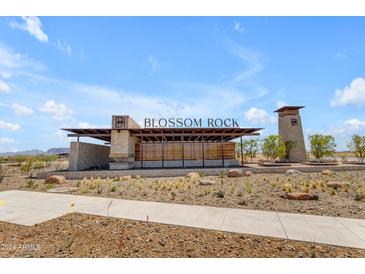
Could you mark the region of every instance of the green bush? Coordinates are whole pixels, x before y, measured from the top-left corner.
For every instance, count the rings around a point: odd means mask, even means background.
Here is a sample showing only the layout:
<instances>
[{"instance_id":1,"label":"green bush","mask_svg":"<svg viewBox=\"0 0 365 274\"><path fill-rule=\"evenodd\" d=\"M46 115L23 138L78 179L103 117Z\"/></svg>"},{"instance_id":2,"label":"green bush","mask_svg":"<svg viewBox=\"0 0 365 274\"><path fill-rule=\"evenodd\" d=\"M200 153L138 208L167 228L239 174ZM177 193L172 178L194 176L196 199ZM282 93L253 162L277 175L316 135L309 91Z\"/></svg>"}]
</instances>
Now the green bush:
<instances>
[{"instance_id":1,"label":"green bush","mask_svg":"<svg viewBox=\"0 0 365 274\"><path fill-rule=\"evenodd\" d=\"M281 136L277 135L270 135L263 140L262 148L262 152L265 157L273 160L277 158L283 158L285 155L285 145L283 141Z\"/></svg>"},{"instance_id":2,"label":"green bush","mask_svg":"<svg viewBox=\"0 0 365 274\"><path fill-rule=\"evenodd\" d=\"M353 135L352 138L351 142L348 144L348 148L349 148L351 152L353 152L358 159L362 162L364 161L365 157L365 136Z\"/></svg>"},{"instance_id":3,"label":"green bush","mask_svg":"<svg viewBox=\"0 0 365 274\"><path fill-rule=\"evenodd\" d=\"M287 160L289 160L291 155L292 150L293 150L296 145L296 142L294 141L289 140L285 142L284 141L285 149L285 154L284 158Z\"/></svg>"},{"instance_id":4,"label":"green bush","mask_svg":"<svg viewBox=\"0 0 365 274\"><path fill-rule=\"evenodd\" d=\"M329 135L314 134L309 136L310 146L311 148L311 152L317 161L318 159L319 163L323 157L326 156L330 156L334 154L336 148L335 139L333 136Z\"/></svg>"},{"instance_id":5,"label":"green bush","mask_svg":"<svg viewBox=\"0 0 365 274\"><path fill-rule=\"evenodd\" d=\"M224 198L225 194L225 192L220 190L216 192L215 195L219 198Z\"/></svg>"},{"instance_id":6,"label":"green bush","mask_svg":"<svg viewBox=\"0 0 365 274\"><path fill-rule=\"evenodd\" d=\"M244 156L245 160L246 158L250 158L251 162L253 161L253 158L255 158L257 153L259 149L259 144L257 140L255 139L247 139L242 142L242 149Z\"/></svg>"}]
</instances>

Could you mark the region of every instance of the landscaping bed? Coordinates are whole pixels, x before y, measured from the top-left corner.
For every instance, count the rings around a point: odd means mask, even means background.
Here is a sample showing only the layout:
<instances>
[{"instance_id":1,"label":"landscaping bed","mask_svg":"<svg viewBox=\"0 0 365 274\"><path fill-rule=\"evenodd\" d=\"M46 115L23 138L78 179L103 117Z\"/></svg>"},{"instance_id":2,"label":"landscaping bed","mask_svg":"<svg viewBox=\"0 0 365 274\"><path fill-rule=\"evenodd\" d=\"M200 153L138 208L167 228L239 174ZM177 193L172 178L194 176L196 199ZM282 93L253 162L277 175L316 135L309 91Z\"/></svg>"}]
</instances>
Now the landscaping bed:
<instances>
[{"instance_id":1,"label":"landscaping bed","mask_svg":"<svg viewBox=\"0 0 365 274\"><path fill-rule=\"evenodd\" d=\"M63 187L72 187L67 192L72 194L137 200L187 204L275 211L355 218L365 218L365 171L358 171L336 172L329 171L329 176L321 173L299 173L294 175L278 174L253 174L249 176L234 178L228 178L223 174L219 176L204 176L195 178L179 177L149 178L139 178L121 177L105 179L93 178L85 178L81 180L68 180L63 184L45 184L43 179L28 179L15 173L10 177L6 177L0 186L0 190L17 189L36 191L48 191L52 189ZM308 193L319 198L306 201L301 201L287 199L285 194L297 192Z\"/></svg>"},{"instance_id":2,"label":"landscaping bed","mask_svg":"<svg viewBox=\"0 0 365 274\"><path fill-rule=\"evenodd\" d=\"M30 227L0 222L0 257L331 257L365 257L365 250L330 246L326 245L279 239L267 237L253 236L235 233L230 233L145 222L133 221L74 213Z\"/></svg>"}]
</instances>

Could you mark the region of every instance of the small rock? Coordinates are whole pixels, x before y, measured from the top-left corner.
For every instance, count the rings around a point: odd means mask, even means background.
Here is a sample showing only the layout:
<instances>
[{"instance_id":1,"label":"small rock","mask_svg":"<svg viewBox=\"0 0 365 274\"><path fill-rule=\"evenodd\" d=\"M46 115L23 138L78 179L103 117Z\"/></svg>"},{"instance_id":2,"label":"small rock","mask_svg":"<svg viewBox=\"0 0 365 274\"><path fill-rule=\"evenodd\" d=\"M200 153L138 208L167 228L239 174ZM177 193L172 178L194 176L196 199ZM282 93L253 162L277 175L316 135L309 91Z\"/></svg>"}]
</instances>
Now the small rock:
<instances>
[{"instance_id":1,"label":"small rock","mask_svg":"<svg viewBox=\"0 0 365 274\"><path fill-rule=\"evenodd\" d=\"M289 169L286 171L286 175L292 175L303 174L303 173L295 169Z\"/></svg>"},{"instance_id":2,"label":"small rock","mask_svg":"<svg viewBox=\"0 0 365 274\"><path fill-rule=\"evenodd\" d=\"M228 171L227 176L230 177L242 177L243 175L241 171L242 170L236 169L231 169L229 170Z\"/></svg>"},{"instance_id":3,"label":"small rock","mask_svg":"<svg viewBox=\"0 0 365 274\"><path fill-rule=\"evenodd\" d=\"M298 192L296 193L287 193L281 196L283 198L285 198L291 200L318 200L319 198L320 197L316 194L302 193Z\"/></svg>"},{"instance_id":4,"label":"small rock","mask_svg":"<svg viewBox=\"0 0 365 274\"><path fill-rule=\"evenodd\" d=\"M253 175L253 172L249 171L247 171L244 173L245 174L243 175L248 177Z\"/></svg>"},{"instance_id":5,"label":"small rock","mask_svg":"<svg viewBox=\"0 0 365 274\"><path fill-rule=\"evenodd\" d=\"M47 184L63 184L67 182L64 176L63 176L54 175L50 176L46 179L44 183Z\"/></svg>"},{"instance_id":6,"label":"small rock","mask_svg":"<svg viewBox=\"0 0 365 274\"><path fill-rule=\"evenodd\" d=\"M199 173L195 172L190 172L185 176L192 179L197 178L201 177L200 176Z\"/></svg>"},{"instance_id":7,"label":"small rock","mask_svg":"<svg viewBox=\"0 0 365 274\"><path fill-rule=\"evenodd\" d=\"M216 182L212 180L201 180L199 183L200 186L207 186L216 184Z\"/></svg>"},{"instance_id":8,"label":"small rock","mask_svg":"<svg viewBox=\"0 0 365 274\"><path fill-rule=\"evenodd\" d=\"M325 253L326 252L324 248L322 246L318 245L315 246L316 251L320 252L321 253Z\"/></svg>"},{"instance_id":9,"label":"small rock","mask_svg":"<svg viewBox=\"0 0 365 274\"><path fill-rule=\"evenodd\" d=\"M127 176L122 176L121 179L123 181L127 181L131 179L133 177L130 175L125 175Z\"/></svg>"},{"instance_id":10,"label":"small rock","mask_svg":"<svg viewBox=\"0 0 365 274\"><path fill-rule=\"evenodd\" d=\"M332 175L335 173L331 170L325 169L324 171L323 169L321 173L324 175Z\"/></svg>"},{"instance_id":11,"label":"small rock","mask_svg":"<svg viewBox=\"0 0 365 274\"><path fill-rule=\"evenodd\" d=\"M350 183L348 182L344 182L344 181L342 182L327 182L326 185L328 187L334 188L335 189L342 188L346 187L345 188L350 186Z\"/></svg>"}]
</instances>

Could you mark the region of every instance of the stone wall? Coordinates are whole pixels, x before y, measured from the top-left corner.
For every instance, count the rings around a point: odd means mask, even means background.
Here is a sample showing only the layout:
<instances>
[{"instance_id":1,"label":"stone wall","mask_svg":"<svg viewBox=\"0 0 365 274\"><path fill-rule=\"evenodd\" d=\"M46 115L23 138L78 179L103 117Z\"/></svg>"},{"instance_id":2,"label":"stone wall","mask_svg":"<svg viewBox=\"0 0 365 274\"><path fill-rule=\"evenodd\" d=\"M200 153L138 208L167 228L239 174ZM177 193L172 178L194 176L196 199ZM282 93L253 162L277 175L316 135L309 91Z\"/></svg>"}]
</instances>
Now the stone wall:
<instances>
[{"instance_id":1,"label":"stone wall","mask_svg":"<svg viewBox=\"0 0 365 274\"><path fill-rule=\"evenodd\" d=\"M37 179L44 179L52 175L59 175L64 176L68 179L78 179L95 177L94 178L100 177L103 178L109 177L110 178L128 175L146 177L167 177L184 176L190 172L201 172L206 175L215 176L220 175L221 172L227 172L230 168L220 168L216 167L214 168L186 168L164 169L144 169L122 170L102 170L80 171L69 172L65 171L43 172L37 174ZM237 167L243 171L249 170L256 174L263 173L285 173L288 169L292 169L294 168L302 172L319 172L324 169L327 169L335 171L365 171L365 166L361 165L344 165L342 166L312 166L290 167L260 167L256 168L242 167Z\"/></svg>"},{"instance_id":2,"label":"stone wall","mask_svg":"<svg viewBox=\"0 0 365 274\"><path fill-rule=\"evenodd\" d=\"M69 170L71 171L84 170L90 168L96 167L98 168L103 167L108 164L110 160L109 156L110 152L110 148L109 146L94 144L79 142L71 142L70 146L69 163Z\"/></svg>"}]
</instances>

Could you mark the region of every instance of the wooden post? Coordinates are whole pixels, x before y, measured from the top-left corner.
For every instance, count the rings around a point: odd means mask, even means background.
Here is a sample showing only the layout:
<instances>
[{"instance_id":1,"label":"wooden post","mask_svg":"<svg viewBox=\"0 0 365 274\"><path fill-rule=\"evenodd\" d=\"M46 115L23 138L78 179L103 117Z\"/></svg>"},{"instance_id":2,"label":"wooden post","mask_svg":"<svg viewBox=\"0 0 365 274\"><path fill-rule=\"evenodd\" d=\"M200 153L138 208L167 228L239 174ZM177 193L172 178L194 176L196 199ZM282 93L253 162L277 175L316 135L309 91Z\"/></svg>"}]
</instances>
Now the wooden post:
<instances>
[{"instance_id":1,"label":"wooden post","mask_svg":"<svg viewBox=\"0 0 365 274\"><path fill-rule=\"evenodd\" d=\"M141 136L141 146L140 150L141 156L141 169L143 169L143 136Z\"/></svg>"},{"instance_id":2,"label":"wooden post","mask_svg":"<svg viewBox=\"0 0 365 274\"><path fill-rule=\"evenodd\" d=\"M240 138L240 144L241 158L241 166L243 166L243 146L242 135Z\"/></svg>"},{"instance_id":3,"label":"wooden post","mask_svg":"<svg viewBox=\"0 0 365 274\"><path fill-rule=\"evenodd\" d=\"M222 151L222 167L224 167L224 149L223 136L221 137Z\"/></svg>"}]
</instances>

